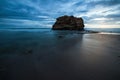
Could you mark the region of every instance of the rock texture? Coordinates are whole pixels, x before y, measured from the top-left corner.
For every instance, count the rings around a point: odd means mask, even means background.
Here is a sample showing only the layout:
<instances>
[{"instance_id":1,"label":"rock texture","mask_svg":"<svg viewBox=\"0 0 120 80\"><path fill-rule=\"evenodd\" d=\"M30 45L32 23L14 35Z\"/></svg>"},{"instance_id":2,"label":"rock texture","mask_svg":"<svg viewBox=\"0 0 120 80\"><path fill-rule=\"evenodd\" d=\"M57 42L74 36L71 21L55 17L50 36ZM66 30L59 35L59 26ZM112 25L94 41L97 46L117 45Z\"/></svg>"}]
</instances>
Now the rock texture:
<instances>
[{"instance_id":1,"label":"rock texture","mask_svg":"<svg viewBox=\"0 0 120 80\"><path fill-rule=\"evenodd\" d=\"M65 15L66 16L62 16L58 18L57 19L55 23L52 28L54 30L84 30L84 23L82 18L78 18L73 16L69 16Z\"/></svg>"}]
</instances>

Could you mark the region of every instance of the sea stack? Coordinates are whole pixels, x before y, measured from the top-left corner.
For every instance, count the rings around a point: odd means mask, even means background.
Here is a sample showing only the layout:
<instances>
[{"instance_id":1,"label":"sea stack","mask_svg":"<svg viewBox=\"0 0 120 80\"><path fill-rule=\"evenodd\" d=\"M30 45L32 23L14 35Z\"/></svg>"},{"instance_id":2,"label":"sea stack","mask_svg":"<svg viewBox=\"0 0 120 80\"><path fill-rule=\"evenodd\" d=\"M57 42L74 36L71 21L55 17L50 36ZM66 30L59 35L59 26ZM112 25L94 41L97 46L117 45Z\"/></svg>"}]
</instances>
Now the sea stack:
<instances>
[{"instance_id":1,"label":"sea stack","mask_svg":"<svg viewBox=\"0 0 120 80\"><path fill-rule=\"evenodd\" d=\"M52 28L54 30L78 30L83 31L84 29L84 22L82 18L81 17L79 18L73 16L69 16L65 15L57 18L55 23Z\"/></svg>"}]
</instances>

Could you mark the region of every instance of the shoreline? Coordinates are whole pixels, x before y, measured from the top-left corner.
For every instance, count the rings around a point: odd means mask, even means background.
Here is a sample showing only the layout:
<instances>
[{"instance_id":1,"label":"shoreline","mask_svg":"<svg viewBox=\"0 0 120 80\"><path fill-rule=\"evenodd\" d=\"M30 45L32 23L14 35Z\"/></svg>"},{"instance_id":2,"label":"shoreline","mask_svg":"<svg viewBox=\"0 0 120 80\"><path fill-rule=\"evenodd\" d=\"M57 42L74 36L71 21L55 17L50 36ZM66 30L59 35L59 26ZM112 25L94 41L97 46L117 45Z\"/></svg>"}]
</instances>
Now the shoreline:
<instances>
[{"instance_id":1,"label":"shoreline","mask_svg":"<svg viewBox=\"0 0 120 80\"><path fill-rule=\"evenodd\" d=\"M105 31L101 31L89 30L85 30L81 31L77 30L53 30L50 28L16 28L18 29L14 28L3 28L5 29L0 29L0 32L6 31L10 31L10 32L14 31L18 32L16 31L21 32L19 31L28 32L51 32L51 31L55 32L53 31L57 32L55 31L60 32L69 32L67 33L71 32L69 33L73 32L74 34L74 32L78 34L101 34L114 35L120 35L120 33L118 32L114 32L108 31L110 32Z\"/></svg>"},{"instance_id":2,"label":"shoreline","mask_svg":"<svg viewBox=\"0 0 120 80\"><path fill-rule=\"evenodd\" d=\"M81 34L87 32L85 31L81 33L77 31L77 32L72 31L74 32L59 31L55 31L43 32L44 33L38 32L16 32L9 32L9 30L7 34L7 32L1 32L0 37L1 35L0 44L0 66L1 64L0 70L1 70L0 74L2 74L2 78L6 80L36 80L51 80L49 79L56 80L74 80L77 78L80 80L100 80L98 79L105 80L118 80L115 78L119 78L120 70L119 60L120 56L119 52L120 46L120 36L110 35L92 34ZM87 33L89 33L92 31L88 31Z\"/></svg>"}]
</instances>

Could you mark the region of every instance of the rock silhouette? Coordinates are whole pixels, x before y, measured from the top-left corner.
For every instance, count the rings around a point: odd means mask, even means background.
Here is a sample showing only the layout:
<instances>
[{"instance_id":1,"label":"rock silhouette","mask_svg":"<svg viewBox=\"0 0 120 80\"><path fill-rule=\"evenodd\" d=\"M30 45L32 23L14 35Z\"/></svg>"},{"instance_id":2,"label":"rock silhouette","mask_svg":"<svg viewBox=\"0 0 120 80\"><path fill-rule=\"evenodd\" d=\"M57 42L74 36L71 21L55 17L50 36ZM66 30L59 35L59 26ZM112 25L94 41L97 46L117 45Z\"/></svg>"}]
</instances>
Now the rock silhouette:
<instances>
[{"instance_id":1,"label":"rock silhouette","mask_svg":"<svg viewBox=\"0 0 120 80\"><path fill-rule=\"evenodd\" d=\"M57 18L55 23L52 28L54 30L84 30L84 23L82 18L78 18L73 16L69 16L65 15L66 16L62 16Z\"/></svg>"}]
</instances>

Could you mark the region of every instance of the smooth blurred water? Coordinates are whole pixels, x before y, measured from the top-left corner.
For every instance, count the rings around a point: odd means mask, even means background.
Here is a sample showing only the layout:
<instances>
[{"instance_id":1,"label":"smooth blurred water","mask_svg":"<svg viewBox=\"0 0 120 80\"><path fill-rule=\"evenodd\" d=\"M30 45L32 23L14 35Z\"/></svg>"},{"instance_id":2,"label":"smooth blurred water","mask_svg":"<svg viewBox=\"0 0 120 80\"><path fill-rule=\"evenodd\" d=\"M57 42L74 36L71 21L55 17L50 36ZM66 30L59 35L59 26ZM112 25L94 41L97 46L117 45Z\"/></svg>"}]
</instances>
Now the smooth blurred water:
<instances>
[{"instance_id":1,"label":"smooth blurred water","mask_svg":"<svg viewBox=\"0 0 120 80\"><path fill-rule=\"evenodd\" d=\"M52 29L50 28L0 28L0 31L40 31L38 32L45 31L50 31ZM120 33L120 28L85 28L85 30L89 30L102 32L117 33Z\"/></svg>"},{"instance_id":2,"label":"smooth blurred water","mask_svg":"<svg viewBox=\"0 0 120 80\"><path fill-rule=\"evenodd\" d=\"M94 31L105 32L116 33L120 33L120 28L86 28L86 30L90 30Z\"/></svg>"},{"instance_id":3,"label":"smooth blurred water","mask_svg":"<svg viewBox=\"0 0 120 80\"><path fill-rule=\"evenodd\" d=\"M95 33L87 34L82 34L78 31L58 31L60 30L54 31L50 29L3 29L5 30L0 30L0 80L120 80L120 35L104 34Z\"/></svg>"}]
</instances>

